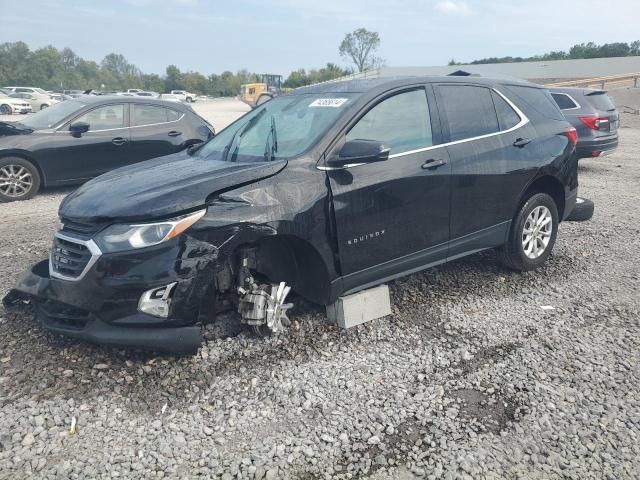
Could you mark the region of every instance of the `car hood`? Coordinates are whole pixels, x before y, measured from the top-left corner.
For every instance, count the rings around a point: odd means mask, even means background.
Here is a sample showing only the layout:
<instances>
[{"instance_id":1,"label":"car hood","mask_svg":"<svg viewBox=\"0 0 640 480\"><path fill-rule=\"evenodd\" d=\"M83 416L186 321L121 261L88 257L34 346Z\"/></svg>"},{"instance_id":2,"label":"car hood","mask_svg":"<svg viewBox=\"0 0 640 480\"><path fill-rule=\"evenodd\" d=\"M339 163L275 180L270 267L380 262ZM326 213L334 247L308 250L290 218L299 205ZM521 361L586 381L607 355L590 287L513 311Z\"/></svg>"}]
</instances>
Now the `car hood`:
<instances>
[{"instance_id":1,"label":"car hood","mask_svg":"<svg viewBox=\"0 0 640 480\"><path fill-rule=\"evenodd\" d=\"M59 212L60 216L74 220L88 222L118 222L144 221L171 216L206 205L208 198L214 194L271 176L282 170L287 165L286 161L247 163L239 163L216 161L190 155L186 151L154 159L111 171L88 182L65 198L60 206Z\"/></svg>"},{"instance_id":2,"label":"car hood","mask_svg":"<svg viewBox=\"0 0 640 480\"><path fill-rule=\"evenodd\" d=\"M18 135L24 135L32 133L33 129L28 128L21 125L17 123L11 122L4 122L0 121L0 137Z\"/></svg>"}]
</instances>

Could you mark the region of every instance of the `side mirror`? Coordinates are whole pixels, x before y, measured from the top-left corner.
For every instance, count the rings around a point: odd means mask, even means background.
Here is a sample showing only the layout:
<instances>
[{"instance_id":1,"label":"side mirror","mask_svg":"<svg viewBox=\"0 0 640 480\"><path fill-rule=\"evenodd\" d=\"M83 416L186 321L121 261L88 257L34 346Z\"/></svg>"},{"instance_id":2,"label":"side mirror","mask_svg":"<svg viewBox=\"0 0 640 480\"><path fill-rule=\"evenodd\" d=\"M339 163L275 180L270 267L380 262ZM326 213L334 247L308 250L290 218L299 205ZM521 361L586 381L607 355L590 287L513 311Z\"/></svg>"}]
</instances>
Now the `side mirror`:
<instances>
[{"instance_id":1,"label":"side mirror","mask_svg":"<svg viewBox=\"0 0 640 480\"><path fill-rule=\"evenodd\" d=\"M77 122L75 123L70 125L69 128L70 133L74 136L78 137L82 135L84 133L88 132L90 128L90 124L89 124L85 122Z\"/></svg>"},{"instance_id":2,"label":"side mirror","mask_svg":"<svg viewBox=\"0 0 640 480\"><path fill-rule=\"evenodd\" d=\"M366 163L371 163L385 161L389 158L390 149L380 142L373 140L362 140L359 139L346 142L340 151L337 157L329 160L327 164L333 167L342 167L353 164Z\"/></svg>"}]
</instances>

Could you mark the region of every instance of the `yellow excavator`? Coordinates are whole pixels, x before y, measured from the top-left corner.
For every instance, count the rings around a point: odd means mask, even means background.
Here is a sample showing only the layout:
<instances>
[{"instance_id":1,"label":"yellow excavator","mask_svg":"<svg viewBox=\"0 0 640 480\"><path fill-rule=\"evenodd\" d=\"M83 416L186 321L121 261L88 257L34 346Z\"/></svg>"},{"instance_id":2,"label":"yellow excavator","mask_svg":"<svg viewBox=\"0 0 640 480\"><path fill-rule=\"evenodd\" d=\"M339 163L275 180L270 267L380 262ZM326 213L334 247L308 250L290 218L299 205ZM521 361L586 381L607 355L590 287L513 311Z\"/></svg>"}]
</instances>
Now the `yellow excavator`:
<instances>
[{"instance_id":1,"label":"yellow excavator","mask_svg":"<svg viewBox=\"0 0 640 480\"><path fill-rule=\"evenodd\" d=\"M262 74L260 77L260 82L250 83L241 85L240 100L247 104L252 108L259 106L280 94L286 93L292 90L291 88L282 88L282 76L273 74Z\"/></svg>"}]
</instances>

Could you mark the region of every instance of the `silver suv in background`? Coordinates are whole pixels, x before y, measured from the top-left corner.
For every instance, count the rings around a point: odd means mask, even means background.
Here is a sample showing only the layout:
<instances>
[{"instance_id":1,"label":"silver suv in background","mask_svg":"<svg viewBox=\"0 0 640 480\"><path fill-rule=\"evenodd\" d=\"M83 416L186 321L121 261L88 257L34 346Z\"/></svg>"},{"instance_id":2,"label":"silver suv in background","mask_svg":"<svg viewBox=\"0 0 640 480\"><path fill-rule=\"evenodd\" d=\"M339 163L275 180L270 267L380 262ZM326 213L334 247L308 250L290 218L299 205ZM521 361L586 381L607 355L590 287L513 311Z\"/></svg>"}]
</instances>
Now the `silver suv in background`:
<instances>
[{"instance_id":1,"label":"silver suv in background","mask_svg":"<svg viewBox=\"0 0 640 480\"><path fill-rule=\"evenodd\" d=\"M577 152L578 158L591 158L600 157L610 153L618 147L618 137L619 115L613 102L604 90L583 88L548 88L551 94L567 119L577 131L578 135Z\"/></svg>"}]
</instances>

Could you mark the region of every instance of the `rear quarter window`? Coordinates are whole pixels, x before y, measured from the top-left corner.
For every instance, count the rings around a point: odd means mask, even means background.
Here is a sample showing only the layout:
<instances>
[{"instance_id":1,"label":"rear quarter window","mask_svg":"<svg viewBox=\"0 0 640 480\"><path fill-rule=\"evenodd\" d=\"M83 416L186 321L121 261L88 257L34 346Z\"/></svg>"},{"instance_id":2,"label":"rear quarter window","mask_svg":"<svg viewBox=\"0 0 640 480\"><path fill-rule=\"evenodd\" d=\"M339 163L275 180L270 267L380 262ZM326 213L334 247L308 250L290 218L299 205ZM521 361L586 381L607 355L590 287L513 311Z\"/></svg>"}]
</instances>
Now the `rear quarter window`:
<instances>
[{"instance_id":1,"label":"rear quarter window","mask_svg":"<svg viewBox=\"0 0 640 480\"><path fill-rule=\"evenodd\" d=\"M491 92L501 131L511 129L520 123L521 119L519 115L514 110L501 96L494 91Z\"/></svg>"},{"instance_id":2,"label":"rear quarter window","mask_svg":"<svg viewBox=\"0 0 640 480\"><path fill-rule=\"evenodd\" d=\"M578 108L578 106L569 95L562 93L551 93L552 97L555 101L558 106L561 110L565 110Z\"/></svg>"},{"instance_id":3,"label":"rear quarter window","mask_svg":"<svg viewBox=\"0 0 640 480\"><path fill-rule=\"evenodd\" d=\"M506 85L505 88L511 93L510 98L518 107L526 113L532 111L546 118L557 120L564 121L565 119L560 109L549 93L547 89L526 86Z\"/></svg>"}]
</instances>

